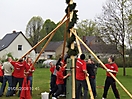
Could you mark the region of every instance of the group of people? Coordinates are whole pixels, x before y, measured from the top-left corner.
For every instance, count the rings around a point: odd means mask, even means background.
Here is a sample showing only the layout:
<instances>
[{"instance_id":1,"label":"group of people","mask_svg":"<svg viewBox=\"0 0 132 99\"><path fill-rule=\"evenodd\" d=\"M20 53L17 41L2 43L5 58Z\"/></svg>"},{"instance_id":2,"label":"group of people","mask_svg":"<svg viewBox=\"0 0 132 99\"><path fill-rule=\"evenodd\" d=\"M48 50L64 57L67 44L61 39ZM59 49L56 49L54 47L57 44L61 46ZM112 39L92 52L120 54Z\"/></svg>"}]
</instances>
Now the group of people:
<instances>
[{"instance_id":1,"label":"group of people","mask_svg":"<svg viewBox=\"0 0 132 99\"><path fill-rule=\"evenodd\" d=\"M89 78L90 83L94 98L97 97L96 86L96 80L97 66L96 66L94 61L90 58L86 61L85 60L85 55L83 54L82 53L78 59L77 57L76 65L76 69L75 67L76 73L76 99L80 99L82 95L83 97L83 99L88 99L88 86L86 80L86 76L90 77ZM57 99L57 97L61 94L66 92L66 85L65 80L70 74L68 73L67 75L65 72L66 65L66 61L59 59L60 64L58 64L58 61L56 65L51 62L50 62L51 80L50 84L51 90L49 94L49 98L51 94L52 95L52 99ZM112 56L108 58L108 63L104 65L107 67L106 73L106 77L107 76L105 81L104 90L102 97L102 99L106 99L107 97L108 90L110 86L111 86L114 93L116 99L120 99L120 97L117 89L116 86L115 80L113 79L109 73L112 73L115 77L118 72L118 67L114 61L114 56L113 58ZM100 67L104 68L103 66ZM82 89L83 86L83 91Z\"/></svg>"},{"instance_id":2,"label":"group of people","mask_svg":"<svg viewBox=\"0 0 132 99\"><path fill-rule=\"evenodd\" d=\"M52 94L52 99L57 99L57 98L60 94L64 94L65 96L66 92L66 78L71 75L70 73L66 74L66 70L65 69L67 66L66 61L62 60L61 61L61 57L56 64L56 65L51 62L48 64L50 64L51 78L50 86L51 88L50 87L49 99Z\"/></svg>"},{"instance_id":3,"label":"group of people","mask_svg":"<svg viewBox=\"0 0 132 99\"><path fill-rule=\"evenodd\" d=\"M22 87L24 77L25 77L28 79L26 80L30 82L30 93L32 96L32 83L33 77L32 79L33 73L35 70L34 66L32 64L32 59L29 57L25 58L25 60L20 59L19 61L13 61L13 60L10 56L9 58L8 56L7 61L2 64L0 64L0 81L2 84L0 90L0 96L1 98L5 90L6 84L7 81L8 83L8 89L6 95L6 97L9 97L14 95L18 92L16 91L20 91L18 93L18 97L20 97L21 92L23 88ZM17 87L17 85L19 82L19 87Z\"/></svg>"}]
</instances>

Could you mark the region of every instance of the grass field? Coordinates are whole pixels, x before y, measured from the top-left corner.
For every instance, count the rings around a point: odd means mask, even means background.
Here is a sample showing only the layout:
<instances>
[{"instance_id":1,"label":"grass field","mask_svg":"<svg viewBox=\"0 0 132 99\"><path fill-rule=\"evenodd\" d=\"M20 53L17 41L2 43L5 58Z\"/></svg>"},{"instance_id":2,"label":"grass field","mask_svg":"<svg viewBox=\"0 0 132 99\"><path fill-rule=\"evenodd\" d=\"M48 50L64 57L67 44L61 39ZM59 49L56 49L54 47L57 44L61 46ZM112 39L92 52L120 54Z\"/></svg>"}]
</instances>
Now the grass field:
<instances>
[{"instance_id":1,"label":"grass field","mask_svg":"<svg viewBox=\"0 0 132 99\"><path fill-rule=\"evenodd\" d=\"M32 99L41 99L41 93L46 91L47 93L49 90L50 74L49 69L47 68L40 68L36 69L36 70L34 74L33 89L33 94ZM117 76L118 80L123 84L130 93L132 93L132 72L131 74L132 68L127 68L126 70L127 74L128 75L124 77L123 75L122 77L122 71L123 71L121 67L119 70L119 72ZM105 70L104 70L100 68L98 69L97 78L97 93L98 95L96 99L101 99L101 98L103 91L103 87L106 76L105 75ZM117 83L117 87L119 91L121 99L130 99L130 98L118 84ZM114 96L113 91L112 93L111 87L109 90L107 99L115 99ZM17 96L9 97L8 98L4 96L2 97L0 97L0 99L20 99Z\"/></svg>"}]
</instances>

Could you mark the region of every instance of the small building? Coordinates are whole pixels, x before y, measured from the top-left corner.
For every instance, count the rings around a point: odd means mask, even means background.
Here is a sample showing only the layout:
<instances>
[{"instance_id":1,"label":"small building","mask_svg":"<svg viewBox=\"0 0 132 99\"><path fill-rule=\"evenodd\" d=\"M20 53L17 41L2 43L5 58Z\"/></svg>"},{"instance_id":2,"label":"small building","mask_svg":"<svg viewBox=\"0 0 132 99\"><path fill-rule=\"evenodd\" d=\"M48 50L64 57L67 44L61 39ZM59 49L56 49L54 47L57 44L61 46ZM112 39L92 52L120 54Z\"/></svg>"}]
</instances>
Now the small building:
<instances>
[{"instance_id":1,"label":"small building","mask_svg":"<svg viewBox=\"0 0 132 99\"><path fill-rule=\"evenodd\" d=\"M0 57L1 59L5 59L7 54L10 53L11 53L11 54L13 57L18 59L22 57L26 52L32 48L31 44L29 42L22 32L17 32L13 31L15 32L7 34L0 40ZM35 56L35 52L34 49L30 54L30 58L31 56L34 60Z\"/></svg>"},{"instance_id":2,"label":"small building","mask_svg":"<svg viewBox=\"0 0 132 99\"><path fill-rule=\"evenodd\" d=\"M59 41L53 42L51 41L46 48L43 54L45 59L51 58L55 58L62 54L63 48L63 44L64 42L63 41ZM68 49L67 48L65 45L65 53L66 53Z\"/></svg>"},{"instance_id":3,"label":"small building","mask_svg":"<svg viewBox=\"0 0 132 99\"><path fill-rule=\"evenodd\" d=\"M119 55L119 51L117 50L116 45L110 44L106 44L100 37L96 36L85 36L84 35L83 40L87 45L96 55L101 57L104 58L111 56L109 55L115 55L113 56ZM81 44L82 51L85 53L88 53L87 49Z\"/></svg>"}]
</instances>

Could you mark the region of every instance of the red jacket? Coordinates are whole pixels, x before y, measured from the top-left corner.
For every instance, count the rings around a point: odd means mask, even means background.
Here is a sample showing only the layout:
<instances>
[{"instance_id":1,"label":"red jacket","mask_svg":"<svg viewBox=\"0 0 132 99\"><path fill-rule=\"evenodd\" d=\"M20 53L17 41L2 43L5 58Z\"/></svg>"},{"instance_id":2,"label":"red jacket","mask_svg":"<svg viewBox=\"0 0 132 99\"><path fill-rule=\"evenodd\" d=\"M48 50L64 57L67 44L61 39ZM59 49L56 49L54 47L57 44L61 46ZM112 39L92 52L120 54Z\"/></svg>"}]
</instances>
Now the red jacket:
<instances>
[{"instance_id":1,"label":"red jacket","mask_svg":"<svg viewBox=\"0 0 132 99\"><path fill-rule=\"evenodd\" d=\"M34 66L32 66L32 63L30 64L29 65L26 61L25 64L26 70L24 71L28 72L30 70L28 69L35 70ZM28 76L32 76L33 74L33 72L29 72Z\"/></svg>"},{"instance_id":2,"label":"red jacket","mask_svg":"<svg viewBox=\"0 0 132 99\"><path fill-rule=\"evenodd\" d=\"M50 67L50 71L53 75L55 68L55 66L51 66L53 67Z\"/></svg>"},{"instance_id":3,"label":"red jacket","mask_svg":"<svg viewBox=\"0 0 132 99\"><path fill-rule=\"evenodd\" d=\"M108 68L107 69L113 70L117 72L118 72L118 67L116 63L109 63L104 65ZM106 75L109 77L111 77L111 76L107 71ZM115 76L116 76L116 73L111 73Z\"/></svg>"},{"instance_id":4,"label":"red jacket","mask_svg":"<svg viewBox=\"0 0 132 99\"><path fill-rule=\"evenodd\" d=\"M17 78L24 78L24 74L25 66L24 62L13 62L12 60L11 64L14 66L14 70L12 74L12 75Z\"/></svg>"},{"instance_id":5,"label":"red jacket","mask_svg":"<svg viewBox=\"0 0 132 99\"><path fill-rule=\"evenodd\" d=\"M3 76L3 73L2 66L0 66L0 76Z\"/></svg>"},{"instance_id":6,"label":"red jacket","mask_svg":"<svg viewBox=\"0 0 132 99\"><path fill-rule=\"evenodd\" d=\"M59 84L64 84L64 79L63 81L64 76L63 75L63 71L60 69L61 70L57 71L57 78L56 82L57 86Z\"/></svg>"},{"instance_id":7,"label":"red jacket","mask_svg":"<svg viewBox=\"0 0 132 99\"><path fill-rule=\"evenodd\" d=\"M86 62L85 61L78 58L76 64L76 79L79 80L85 80L86 79L86 75L83 70L86 70Z\"/></svg>"}]
</instances>

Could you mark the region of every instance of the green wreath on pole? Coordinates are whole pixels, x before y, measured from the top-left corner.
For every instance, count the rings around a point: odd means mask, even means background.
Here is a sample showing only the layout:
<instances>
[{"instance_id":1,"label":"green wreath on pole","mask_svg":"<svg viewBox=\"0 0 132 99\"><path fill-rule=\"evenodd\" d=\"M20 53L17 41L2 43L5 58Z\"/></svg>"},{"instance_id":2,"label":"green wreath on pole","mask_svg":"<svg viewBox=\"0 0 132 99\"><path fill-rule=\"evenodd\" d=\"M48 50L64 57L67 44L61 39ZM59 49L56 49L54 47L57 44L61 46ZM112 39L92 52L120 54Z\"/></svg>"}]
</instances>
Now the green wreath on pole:
<instances>
[{"instance_id":1,"label":"green wreath on pole","mask_svg":"<svg viewBox=\"0 0 132 99\"><path fill-rule=\"evenodd\" d=\"M72 29L77 22L78 19L77 14L77 10L75 10L76 6L76 3L70 4L69 5L70 1L71 0L66 0L66 2L68 5L66 9L65 10L66 14L68 14L68 11L72 12L73 10L73 16L70 22L69 23L67 30L68 33L70 33L70 29ZM70 56L76 56L79 52L77 46L74 46L74 49L71 49L71 44L75 42L73 41L76 41L76 39L74 35L72 33L72 35L69 39L68 37L67 44L68 49L67 54Z\"/></svg>"}]
</instances>

